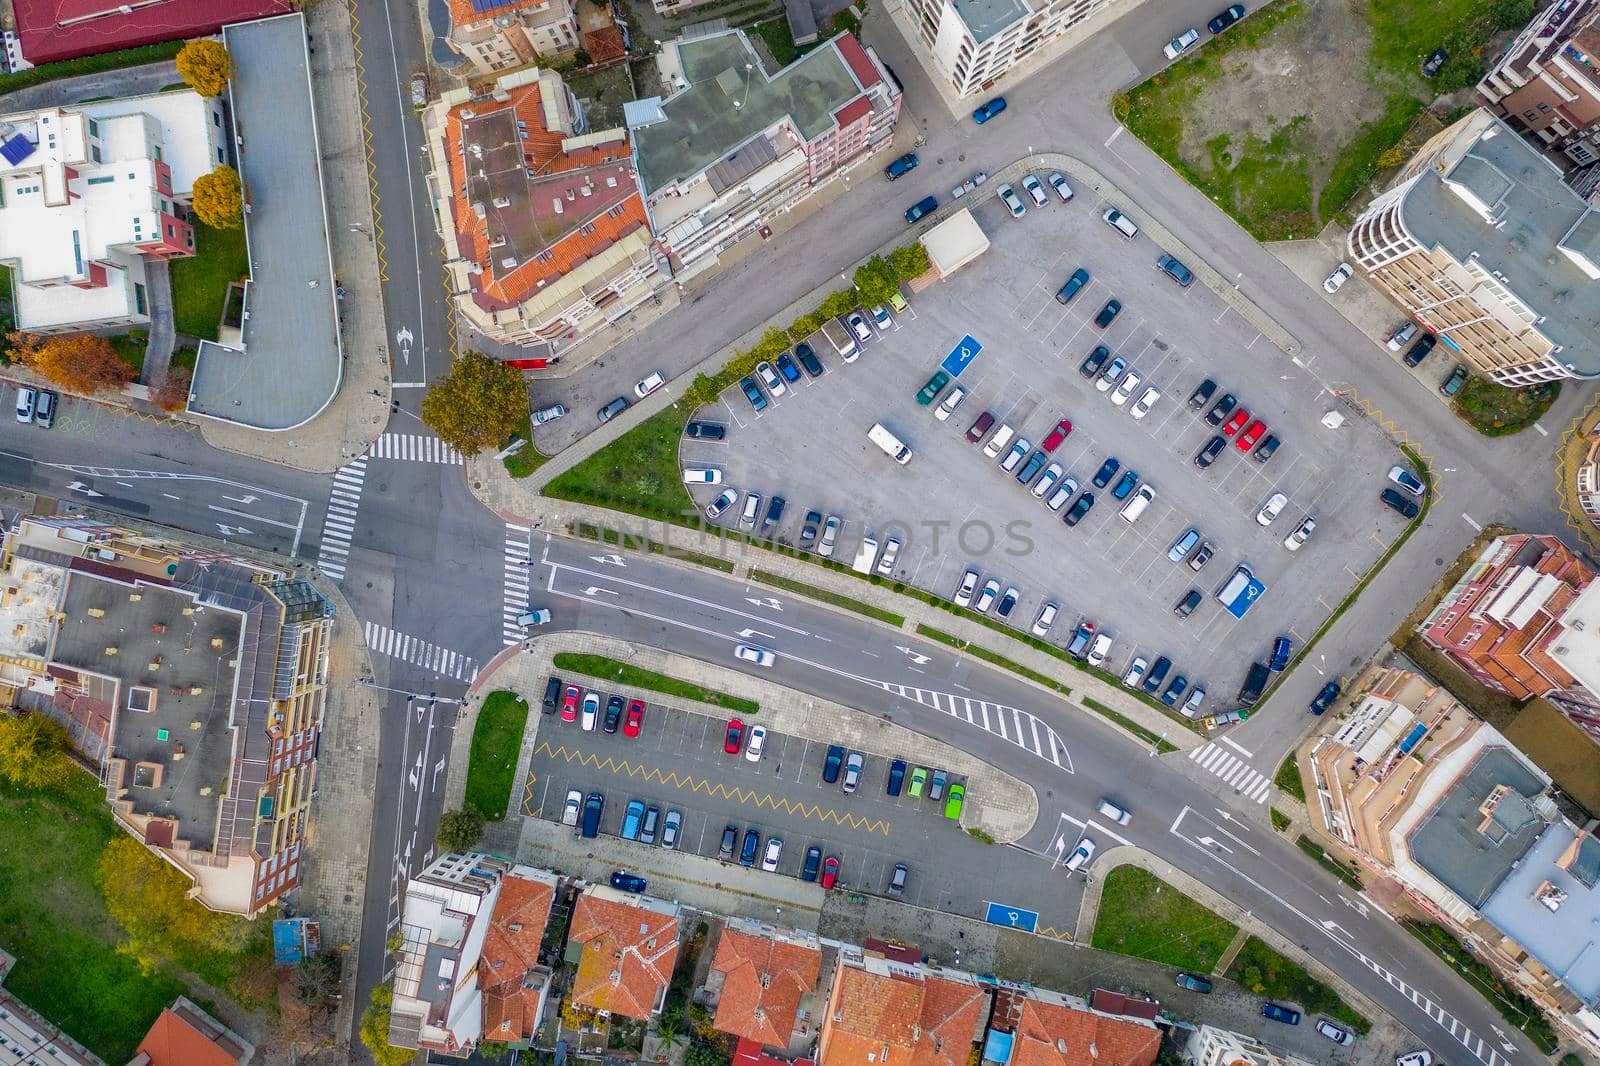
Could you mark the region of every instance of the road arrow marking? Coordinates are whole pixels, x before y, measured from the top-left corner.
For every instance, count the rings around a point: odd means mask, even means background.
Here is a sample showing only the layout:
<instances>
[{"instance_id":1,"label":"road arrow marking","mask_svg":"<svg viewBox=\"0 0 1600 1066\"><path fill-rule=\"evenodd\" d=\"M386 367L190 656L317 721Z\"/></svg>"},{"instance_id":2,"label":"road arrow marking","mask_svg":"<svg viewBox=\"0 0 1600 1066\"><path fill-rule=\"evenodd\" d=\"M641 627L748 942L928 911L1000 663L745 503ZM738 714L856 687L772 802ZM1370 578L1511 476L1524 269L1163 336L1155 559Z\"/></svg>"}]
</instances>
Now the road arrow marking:
<instances>
[{"instance_id":1,"label":"road arrow marking","mask_svg":"<svg viewBox=\"0 0 1600 1066\"><path fill-rule=\"evenodd\" d=\"M1369 911L1366 904L1358 900L1353 900L1340 896L1339 899L1344 905L1356 911L1364 918L1369 916Z\"/></svg>"},{"instance_id":2,"label":"road arrow marking","mask_svg":"<svg viewBox=\"0 0 1600 1066\"><path fill-rule=\"evenodd\" d=\"M896 650L900 651L910 657L915 664L920 666L931 662L931 657L917 652L910 648L905 646L895 646Z\"/></svg>"},{"instance_id":3,"label":"road arrow marking","mask_svg":"<svg viewBox=\"0 0 1600 1066\"><path fill-rule=\"evenodd\" d=\"M1349 932L1335 922L1328 920L1323 920L1320 925L1329 932L1336 932L1347 939L1352 937Z\"/></svg>"},{"instance_id":4,"label":"road arrow marking","mask_svg":"<svg viewBox=\"0 0 1600 1066\"><path fill-rule=\"evenodd\" d=\"M619 596L619 593L613 590L593 586L589 586L584 591L584 595L592 597L602 594L614 596Z\"/></svg>"},{"instance_id":5,"label":"road arrow marking","mask_svg":"<svg viewBox=\"0 0 1600 1066\"><path fill-rule=\"evenodd\" d=\"M1217 848L1232 855L1232 850L1214 838L1209 836L1205 836L1196 838L1196 842L1203 846Z\"/></svg>"},{"instance_id":6,"label":"road arrow marking","mask_svg":"<svg viewBox=\"0 0 1600 1066\"><path fill-rule=\"evenodd\" d=\"M88 487L85 483L74 481L68 485L69 491L78 492L90 497L100 497L105 495Z\"/></svg>"},{"instance_id":7,"label":"road arrow marking","mask_svg":"<svg viewBox=\"0 0 1600 1066\"><path fill-rule=\"evenodd\" d=\"M776 639L773 635L750 628L746 628L739 631L739 636L744 638L761 637L765 637L769 639Z\"/></svg>"},{"instance_id":8,"label":"road arrow marking","mask_svg":"<svg viewBox=\"0 0 1600 1066\"><path fill-rule=\"evenodd\" d=\"M625 568L626 564L622 557L616 554L608 554L610 555L592 556L588 557L599 565L612 565Z\"/></svg>"},{"instance_id":9,"label":"road arrow marking","mask_svg":"<svg viewBox=\"0 0 1600 1066\"><path fill-rule=\"evenodd\" d=\"M239 526L232 526L221 523L216 523L217 527L225 537L243 534L251 534L254 532L245 527Z\"/></svg>"},{"instance_id":10,"label":"road arrow marking","mask_svg":"<svg viewBox=\"0 0 1600 1066\"><path fill-rule=\"evenodd\" d=\"M765 607L782 612L783 608L781 602L775 598L771 597L764 597L760 598L752 597L746 597L745 601L757 607Z\"/></svg>"},{"instance_id":11,"label":"road arrow marking","mask_svg":"<svg viewBox=\"0 0 1600 1066\"><path fill-rule=\"evenodd\" d=\"M395 335L397 343L400 348L403 360L408 366L409 360L409 355L413 339L413 335L407 327L403 327L397 331Z\"/></svg>"},{"instance_id":12,"label":"road arrow marking","mask_svg":"<svg viewBox=\"0 0 1600 1066\"><path fill-rule=\"evenodd\" d=\"M260 499L255 495L247 495L243 497L233 497L224 495L223 498L230 501L239 503L242 505L247 505Z\"/></svg>"}]
</instances>

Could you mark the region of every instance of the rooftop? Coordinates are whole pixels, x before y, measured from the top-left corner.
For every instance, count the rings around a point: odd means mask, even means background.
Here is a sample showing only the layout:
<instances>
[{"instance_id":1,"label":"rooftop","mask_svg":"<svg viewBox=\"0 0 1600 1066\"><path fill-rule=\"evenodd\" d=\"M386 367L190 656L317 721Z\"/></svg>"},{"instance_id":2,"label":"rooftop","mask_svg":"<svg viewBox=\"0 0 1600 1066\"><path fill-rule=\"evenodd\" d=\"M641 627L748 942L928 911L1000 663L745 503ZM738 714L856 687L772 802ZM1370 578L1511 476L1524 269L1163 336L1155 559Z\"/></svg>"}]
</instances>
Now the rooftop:
<instances>
[{"instance_id":1,"label":"rooftop","mask_svg":"<svg viewBox=\"0 0 1600 1066\"><path fill-rule=\"evenodd\" d=\"M1521 816L1533 813L1526 801L1543 793L1544 781L1530 770L1514 750L1498 745L1486 748L1406 837L1412 859L1471 906L1480 908L1545 829L1543 818ZM1482 809L1500 785L1510 790L1487 818Z\"/></svg>"},{"instance_id":2,"label":"rooftop","mask_svg":"<svg viewBox=\"0 0 1600 1066\"><path fill-rule=\"evenodd\" d=\"M1013 1035L1012 1053L1007 1066L1153 1066L1161 1042L1161 1031L1150 1022L1114 1017L1090 1009L1080 1000L1037 990L1030 993L1024 1001L1020 1020Z\"/></svg>"},{"instance_id":3,"label":"rooftop","mask_svg":"<svg viewBox=\"0 0 1600 1066\"><path fill-rule=\"evenodd\" d=\"M163 1011L138 1047L138 1052L146 1056L148 1066L245 1066L253 1056L255 1048L181 995L174 1004Z\"/></svg>"},{"instance_id":4,"label":"rooftop","mask_svg":"<svg viewBox=\"0 0 1600 1066\"><path fill-rule=\"evenodd\" d=\"M483 991L484 1012L483 1031L494 1039L510 1042L532 1037L538 1020L538 1009L545 989L547 972L539 969L539 955L556 890L555 876L518 866L503 878L478 963L479 984Z\"/></svg>"},{"instance_id":5,"label":"rooftop","mask_svg":"<svg viewBox=\"0 0 1600 1066\"><path fill-rule=\"evenodd\" d=\"M713 973L722 973L723 981L713 1024L717 1029L775 1047L787 1047L804 997L815 989L822 962L821 950L815 943L805 944L727 925L720 934L712 966Z\"/></svg>"},{"instance_id":6,"label":"rooftop","mask_svg":"<svg viewBox=\"0 0 1600 1066\"><path fill-rule=\"evenodd\" d=\"M1026 0L952 0L953 5L977 44L981 44L1018 20L1026 16L1030 10Z\"/></svg>"},{"instance_id":7,"label":"rooftop","mask_svg":"<svg viewBox=\"0 0 1600 1066\"><path fill-rule=\"evenodd\" d=\"M679 88L659 104L664 119L633 128L640 179L647 195L703 172L787 118L807 142L835 125L834 112L858 96L871 81L861 82L860 63L847 63L845 49L861 50L848 33L823 44L770 76L742 31L729 31L667 43L659 60ZM629 116L636 121L642 110L634 107Z\"/></svg>"},{"instance_id":8,"label":"rooftop","mask_svg":"<svg viewBox=\"0 0 1600 1066\"><path fill-rule=\"evenodd\" d=\"M449 9L452 27L459 27L491 19L515 11L549 4L551 0L449 0Z\"/></svg>"},{"instance_id":9,"label":"rooftop","mask_svg":"<svg viewBox=\"0 0 1600 1066\"><path fill-rule=\"evenodd\" d=\"M677 907L639 897L627 897L608 888L596 887L583 892L574 907L568 942L582 947L582 953L571 990L573 1004L645 1020L652 1016L669 984L679 953Z\"/></svg>"},{"instance_id":10,"label":"rooftop","mask_svg":"<svg viewBox=\"0 0 1600 1066\"><path fill-rule=\"evenodd\" d=\"M867 955L860 964L841 964L830 1007L835 1012L827 1019L823 1044L825 1051L823 1066L966 1066L988 1007L988 992L965 973L953 972L948 976L921 966L901 964Z\"/></svg>"},{"instance_id":11,"label":"rooftop","mask_svg":"<svg viewBox=\"0 0 1600 1066\"><path fill-rule=\"evenodd\" d=\"M132 5L125 0L12 0L24 57L35 65L162 41L187 39L214 34L225 25L289 12L293 5L287 0L152 0Z\"/></svg>"},{"instance_id":12,"label":"rooftop","mask_svg":"<svg viewBox=\"0 0 1600 1066\"><path fill-rule=\"evenodd\" d=\"M1568 870L1557 864L1574 844L1574 831L1570 824L1558 823L1547 827L1525 854L1524 861L1509 873L1482 909L1483 916L1522 946L1585 1002L1594 1003L1600 996L1600 891L1574 874L1591 874L1600 840L1582 836L1578 861Z\"/></svg>"},{"instance_id":13,"label":"rooftop","mask_svg":"<svg viewBox=\"0 0 1600 1066\"><path fill-rule=\"evenodd\" d=\"M1590 692L1600 696L1600 581L1591 581L1559 617L1564 630L1546 647L1549 656Z\"/></svg>"}]
</instances>

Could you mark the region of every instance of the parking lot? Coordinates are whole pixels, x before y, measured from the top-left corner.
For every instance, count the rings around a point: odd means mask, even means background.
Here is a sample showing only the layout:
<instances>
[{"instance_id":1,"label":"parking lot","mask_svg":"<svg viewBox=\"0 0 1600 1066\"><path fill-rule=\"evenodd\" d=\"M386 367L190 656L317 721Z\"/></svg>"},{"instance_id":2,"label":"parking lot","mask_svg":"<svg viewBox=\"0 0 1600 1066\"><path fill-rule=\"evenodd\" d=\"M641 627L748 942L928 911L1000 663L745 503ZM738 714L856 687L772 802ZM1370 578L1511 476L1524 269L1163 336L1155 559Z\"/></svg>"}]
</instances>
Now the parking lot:
<instances>
[{"instance_id":1,"label":"parking lot","mask_svg":"<svg viewBox=\"0 0 1600 1066\"><path fill-rule=\"evenodd\" d=\"M941 905L962 868L930 862L932 856L983 848L943 815L945 802L911 797L906 786L896 798L885 793L891 755L867 752L859 786L852 795L821 779L827 744L769 731L759 763L723 751L727 720L649 704L639 737L585 730L554 715L542 716L522 799L524 814L559 821L569 789L606 796L600 832L618 836L630 800L682 813L678 852L716 859L726 825L736 826L741 844L747 828L758 829L763 845L774 835L784 841L777 876L799 876L807 849L814 845L840 861L839 887L882 894L897 862L909 866L903 899L911 904ZM656 845L636 844L662 858L658 832ZM760 722L745 720L746 736Z\"/></svg>"},{"instance_id":2,"label":"parking lot","mask_svg":"<svg viewBox=\"0 0 1600 1066\"><path fill-rule=\"evenodd\" d=\"M721 469L725 484L692 490L702 506L727 487L785 497L788 505L775 537L794 544L808 509L845 520L834 558L851 563L864 533L902 540L894 577L949 597L969 565L1022 593L1008 621L1026 629L1047 600L1061 607L1048 639L1065 646L1079 620L1089 619L1114 639L1106 667L1121 672L1134 657L1170 656L1173 670L1210 693L1201 715L1229 707L1252 659L1264 659L1275 635L1306 640L1405 526L1377 500L1391 466L1406 460L1375 428L1355 419L1327 429L1320 420L1341 403L1201 284L1183 288L1153 268L1161 250L1144 233L1128 241L1100 219L1105 203L1082 189L1070 203L1052 202L1013 221L997 199L976 211L992 247L956 275L924 291L849 364L820 347L827 373L792 384L759 415L735 387L696 417L729 424L725 442L685 441L684 464ZM1036 447L1061 418L1073 422L1073 432L1049 457L1097 501L1075 528L1020 484L964 434L985 410ZM1236 400L1282 444L1265 464L1228 443L1209 470L1196 468L1192 458L1218 431L1185 402L1206 377ZM969 394L947 421L938 421L915 395L964 335L984 346L956 380ZM1078 366L1102 342L1144 379L1125 406L1114 406ZM1090 484L1101 463L1113 456L1156 495L1137 523L1123 521L1110 491ZM1268 587L1244 620L1234 619L1212 595L1242 562ZM1168 548L1191 527L1215 547L1215 558L1199 573L1168 558ZM866 439L875 421L886 426L915 453L908 466L897 465ZM1079 266L1090 271L1091 281L1064 307L1053 295ZM1316 517L1316 532L1296 553L1282 543L1307 514ZM1264 501L1279 491L1288 497L1280 516L1264 529L1255 518ZM1147 415L1137 420L1129 412L1149 384L1162 392ZM1125 306L1108 329L1090 322L1112 296ZM1204 596L1188 618L1175 617L1173 607L1191 588ZM742 509L736 504L720 521L734 526ZM1136 219L1137 205L1116 204Z\"/></svg>"}]
</instances>

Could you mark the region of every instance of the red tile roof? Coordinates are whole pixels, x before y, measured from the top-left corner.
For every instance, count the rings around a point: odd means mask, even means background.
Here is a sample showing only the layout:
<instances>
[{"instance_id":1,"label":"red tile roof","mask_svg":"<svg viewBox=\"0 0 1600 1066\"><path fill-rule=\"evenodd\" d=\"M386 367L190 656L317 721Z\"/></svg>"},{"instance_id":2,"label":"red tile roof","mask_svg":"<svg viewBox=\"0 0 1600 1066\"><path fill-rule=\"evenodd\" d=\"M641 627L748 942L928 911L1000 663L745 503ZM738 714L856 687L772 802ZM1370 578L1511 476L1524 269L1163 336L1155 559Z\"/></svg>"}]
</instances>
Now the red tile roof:
<instances>
[{"instance_id":1,"label":"red tile roof","mask_svg":"<svg viewBox=\"0 0 1600 1066\"><path fill-rule=\"evenodd\" d=\"M240 1059L234 1050L227 1050L205 1035L186 1017L189 1009L177 1010L170 1007L161 1013L136 1050L148 1056L150 1066L238 1066Z\"/></svg>"},{"instance_id":2,"label":"red tile roof","mask_svg":"<svg viewBox=\"0 0 1600 1066\"><path fill-rule=\"evenodd\" d=\"M13 0L17 29L24 57L36 64L67 59L158 42L212 35L228 24L288 13L295 8L286 0L160 0L128 8L127 0Z\"/></svg>"},{"instance_id":3,"label":"red tile roof","mask_svg":"<svg viewBox=\"0 0 1600 1066\"><path fill-rule=\"evenodd\" d=\"M821 1043L821 1066L966 1066L988 1005L988 994L982 987L929 974L916 977L896 972L881 974L844 964L837 978Z\"/></svg>"},{"instance_id":4,"label":"red tile roof","mask_svg":"<svg viewBox=\"0 0 1600 1066\"><path fill-rule=\"evenodd\" d=\"M863 89L868 88L881 80L874 65L857 39L852 34L846 33L835 38L834 43L846 63L852 71Z\"/></svg>"},{"instance_id":5,"label":"red tile roof","mask_svg":"<svg viewBox=\"0 0 1600 1066\"><path fill-rule=\"evenodd\" d=\"M624 58L627 54L621 29L614 25L597 30L582 33L584 49L591 56L591 63L596 65Z\"/></svg>"},{"instance_id":6,"label":"red tile roof","mask_svg":"<svg viewBox=\"0 0 1600 1066\"><path fill-rule=\"evenodd\" d=\"M492 19L502 14L528 7L544 4L548 0L498 0L491 10L480 12L475 10L472 0L448 0L453 28L457 28Z\"/></svg>"},{"instance_id":7,"label":"red tile roof","mask_svg":"<svg viewBox=\"0 0 1600 1066\"><path fill-rule=\"evenodd\" d=\"M803 995L815 988L821 965L821 951L816 949L725 927L719 939L711 970L724 974L722 990L713 1024L717 1029L776 1047L788 1046Z\"/></svg>"},{"instance_id":8,"label":"red tile roof","mask_svg":"<svg viewBox=\"0 0 1600 1066\"><path fill-rule=\"evenodd\" d=\"M1160 1046L1161 1032L1151 1024L1102 1016L1093 1012L1029 998L1024 1005L1020 1022L1016 1030L1010 1066L1153 1066Z\"/></svg>"},{"instance_id":9,"label":"red tile roof","mask_svg":"<svg viewBox=\"0 0 1600 1066\"><path fill-rule=\"evenodd\" d=\"M1154 1020L1160 1012L1160 1004L1152 1000L1129 997L1113 991L1097 988L1092 991L1089 1002L1092 1008L1107 1014L1121 1015L1148 1020Z\"/></svg>"},{"instance_id":10,"label":"red tile roof","mask_svg":"<svg viewBox=\"0 0 1600 1066\"><path fill-rule=\"evenodd\" d=\"M847 127L852 123L870 114L872 109L870 101L864 96L858 96L834 112L834 116L840 128Z\"/></svg>"},{"instance_id":11,"label":"red tile roof","mask_svg":"<svg viewBox=\"0 0 1600 1066\"><path fill-rule=\"evenodd\" d=\"M669 984L679 951L677 917L586 893L580 896L573 912L569 941L584 946L570 995L574 1005L648 1020L653 1014L656 1003Z\"/></svg>"},{"instance_id":12,"label":"red tile roof","mask_svg":"<svg viewBox=\"0 0 1600 1066\"><path fill-rule=\"evenodd\" d=\"M813 1060L803 1058L790 1061L766 1055L760 1044L752 1040L742 1038L737 1042L732 1061L733 1066L815 1066Z\"/></svg>"},{"instance_id":13,"label":"red tile roof","mask_svg":"<svg viewBox=\"0 0 1600 1066\"><path fill-rule=\"evenodd\" d=\"M539 952L554 897L553 886L508 874L502 881L478 963L478 978L484 1001L484 1032L492 1039L510 1043L533 1036L543 979L532 987L524 987L526 973L537 966Z\"/></svg>"}]
</instances>

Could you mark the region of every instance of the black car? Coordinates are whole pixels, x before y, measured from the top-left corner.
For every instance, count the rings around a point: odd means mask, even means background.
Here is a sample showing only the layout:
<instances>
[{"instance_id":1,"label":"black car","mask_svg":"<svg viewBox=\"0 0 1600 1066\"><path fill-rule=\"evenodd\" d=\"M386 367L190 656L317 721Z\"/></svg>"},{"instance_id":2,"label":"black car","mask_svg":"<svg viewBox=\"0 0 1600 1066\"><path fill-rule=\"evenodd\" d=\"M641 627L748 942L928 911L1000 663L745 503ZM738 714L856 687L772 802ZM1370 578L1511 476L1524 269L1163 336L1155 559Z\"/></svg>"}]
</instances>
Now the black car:
<instances>
[{"instance_id":1,"label":"black car","mask_svg":"<svg viewBox=\"0 0 1600 1066\"><path fill-rule=\"evenodd\" d=\"M745 831L739 859L740 865L747 867L754 867L760 847L761 839L759 831L753 827Z\"/></svg>"},{"instance_id":2,"label":"black car","mask_svg":"<svg viewBox=\"0 0 1600 1066\"><path fill-rule=\"evenodd\" d=\"M614 871L610 878L611 887L618 890L634 893L644 893L647 888L647 882L645 878L622 871Z\"/></svg>"},{"instance_id":3,"label":"black car","mask_svg":"<svg viewBox=\"0 0 1600 1066\"><path fill-rule=\"evenodd\" d=\"M769 502L765 517L761 523L760 534L764 537L772 527L781 521L786 502L784 497L774 495Z\"/></svg>"},{"instance_id":4,"label":"black car","mask_svg":"<svg viewBox=\"0 0 1600 1066\"><path fill-rule=\"evenodd\" d=\"M1213 989L1213 983L1206 978L1184 972L1180 972L1176 977L1176 983L1178 987L1191 991L1203 994L1209 994Z\"/></svg>"},{"instance_id":5,"label":"black car","mask_svg":"<svg viewBox=\"0 0 1600 1066\"><path fill-rule=\"evenodd\" d=\"M800 876L804 881L813 882L817 880L821 861L821 848L814 845L809 847L805 855Z\"/></svg>"},{"instance_id":6,"label":"black car","mask_svg":"<svg viewBox=\"0 0 1600 1066\"><path fill-rule=\"evenodd\" d=\"M1113 298L1108 300L1094 319L1094 325L1098 328L1104 329L1110 326L1122 309L1122 305L1119 300Z\"/></svg>"},{"instance_id":7,"label":"black car","mask_svg":"<svg viewBox=\"0 0 1600 1066\"><path fill-rule=\"evenodd\" d=\"M725 861L732 861L738 838L738 832L736 827L728 824L723 831L719 853L719 858Z\"/></svg>"},{"instance_id":8,"label":"black car","mask_svg":"<svg viewBox=\"0 0 1600 1066\"><path fill-rule=\"evenodd\" d=\"M1280 441L1275 435L1269 435L1257 446L1253 458L1259 463L1264 463L1269 460L1279 447Z\"/></svg>"},{"instance_id":9,"label":"black car","mask_svg":"<svg viewBox=\"0 0 1600 1066\"><path fill-rule=\"evenodd\" d=\"M590 839L597 838L604 808L604 795L597 792L587 796L583 810L580 832L581 837Z\"/></svg>"},{"instance_id":10,"label":"black car","mask_svg":"<svg viewBox=\"0 0 1600 1066\"><path fill-rule=\"evenodd\" d=\"M1112 491L1113 497L1118 500L1124 500L1133 492L1139 481L1139 476L1136 471L1129 469L1124 472L1122 477Z\"/></svg>"},{"instance_id":11,"label":"black car","mask_svg":"<svg viewBox=\"0 0 1600 1066\"><path fill-rule=\"evenodd\" d=\"M1008 589L1002 596L996 607L996 614L1002 619L1008 618L1017 603L1018 598L1014 589Z\"/></svg>"},{"instance_id":12,"label":"black car","mask_svg":"<svg viewBox=\"0 0 1600 1066\"><path fill-rule=\"evenodd\" d=\"M1209 467L1226 446L1226 439L1219 435L1214 435L1196 454L1193 461L1196 466L1203 469Z\"/></svg>"},{"instance_id":13,"label":"black car","mask_svg":"<svg viewBox=\"0 0 1600 1066\"><path fill-rule=\"evenodd\" d=\"M1145 692L1153 694L1159 689L1172 665L1170 659L1165 656L1160 656L1156 660L1141 686Z\"/></svg>"},{"instance_id":14,"label":"black car","mask_svg":"<svg viewBox=\"0 0 1600 1066\"><path fill-rule=\"evenodd\" d=\"M1056 294L1056 301L1064 305L1068 304L1079 291L1088 284L1090 277L1088 271L1082 268L1078 268Z\"/></svg>"},{"instance_id":15,"label":"black car","mask_svg":"<svg viewBox=\"0 0 1600 1066\"><path fill-rule=\"evenodd\" d=\"M795 356L806 371L813 377L820 377L824 372L824 367L811 346L805 343L799 343L794 350Z\"/></svg>"},{"instance_id":16,"label":"black car","mask_svg":"<svg viewBox=\"0 0 1600 1066\"><path fill-rule=\"evenodd\" d=\"M887 796L896 797L900 795L907 767L906 761L900 759L896 759L891 762L886 785Z\"/></svg>"},{"instance_id":17,"label":"black car","mask_svg":"<svg viewBox=\"0 0 1600 1066\"><path fill-rule=\"evenodd\" d=\"M1442 47L1437 49L1427 57L1421 68L1423 76L1430 78L1435 77L1449 57L1448 51Z\"/></svg>"},{"instance_id":18,"label":"black car","mask_svg":"<svg viewBox=\"0 0 1600 1066\"><path fill-rule=\"evenodd\" d=\"M1415 518L1420 510L1416 501L1392 488L1385 488L1380 495L1380 501L1409 519Z\"/></svg>"},{"instance_id":19,"label":"black car","mask_svg":"<svg viewBox=\"0 0 1600 1066\"><path fill-rule=\"evenodd\" d=\"M1187 689L1188 683L1186 676L1180 674L1175 676L1171 682L1162 693L1160 697L1163 703L1169 707L1174 707Z\"/></svg>"},{"instance_id":20,"label":"black car","mask_svg":"<svg viewBox=\"0 0 1600 1066\"><path fill-rule=\"evenodd\" d=\"M803 547L815 541L819 526L823 520L821 514L813 510L807 512L800 534L800 542Z\"/></svg>"},{"instance_id":21,"label":"black car","mask_svg":"<svg viewBox=\"0 0 1600 1066\"><path fill-rule=\"evenodd\" d=\"M1310 712L1316 715L1322 715L1342 693L1342 687L1338 681L1328 681L1309 705Z\"/></svg>"},{"instance_id":22,"label":"black car","mask_svg":"<svg viewBox=\"0 0 1600 1066\"><path fill-rule=\"evenodd\" d=\"M692 439L720 441L726 437L726 427L718 423L699 421L689 421L685 427L685 436Z\"/></svg>"},{"instance_id":23,"label":"black car","mask_svg":"<svg viewBox=\"0 0 1600 1066\"><path fill-rule=\"evenodd\" d=\"M1238 404L1237 398L1232 393L1226 393L1218 400L1206 414L1206 421L1213 426L1218 426L1231 414Z\"/></svg>"},{"instance_id":24,"label":"black car","mask_svg":"<svg viewBox=\"0 0 1600 1066\"><path fill-rule=\"evenodd\" d=\"M624 397L619 396L608 403L598 410L597 417L601 423L606 423L626 409L629 405L629 401Z\"/></svg>"},{"instance_id":25,"label":"black car","mask_svg":"<svg viewBox=\"0 0 1600 1066\"><path fill-rule=\"evenodd\" d=\"M1242 18L1246 9L1242 4L1234 4L1210 20L1207 25L1209 30L1212 34L1219 34Z\"/></svg>"},{"instance_id":26,"label":"black car","mask_svg":"<svg viewBox=\"0 0 1600 1066\"><path fill-rule=\"evenodd\" d=\"M739 381L739 387L755 411L762 412L768 405L768 401L765 395L753 377L747 376Z\"/></svg>"},{"instance_id":27,"label":"black car","mask_svg":"<svg viewBox=\"0 0 1600 1066\"><path fill-rule=\"evenodd\" d=\"M1203 408L1215 392L1217 385L1214 380L1207 378L1195 389L1189 398L1188 403L1191 408L1198 411Z\"/></svg>"},{"instance_id":28,"label":"black car","mask_svg":"<svg viewBox=\"0 0 1600 1066\"><path fill-rule=\"evenodd\" d=\"M1175 605L1173 611L1174 615L1180 618L1187 618L1201 603L1202 595L1198 589L1190 589Z\"/></svg>"},{"instance_id":29,"label":"black car","mask_svg":"<svg viewBox=\"0 0 1600 1066\"><path fill-rule=\"evenodd\" d=\"M1099 374L1103 366L1110 355L1110 349L1104 345L1097 345L1080 365L1079 371L1082 376L1092 379Z\"/></svg>"},{"instance_id":30,"label":"black car","mask_svg":"<svg viewBox=\"0 0 1600 1066\"><path fill-rule=\"evenodd\" d=\"M1120 468L1120 462L1114 457L1109 457L1101 466L1092 479L1093 486L1104 489Z\"/></svg>"},{"instance_id":31,"label":"black car","mask_svg":"<svg viewBox=\"0 0 1600 1066\"><path fill-rule=\"evenodd\" d=\"M1194 279L1192 272L1180 261L1169 255L1163 254L1156 262L1156 268L1166 274L1183 287L1187 287L1191 285Z\"/></svg>"},{"instance_id":32,"label":"black car","mask_svg":"<svg viewBox=\"0 0 1600 1066\"><path fill-rule=\"evenodd\" d=\"M1454 397L1464 386L1470 373L1464 365L1457 364L1445 382L1441 384L1439 392L1446 397Z\"/></svg>"},{"instance_id":33,"label":"black car","mask_svg":"<svg viewBox=\"0 0 1600 1066\"><path fill-rule=\"evenodd\" d=\"M1064 524L1069 527L1074 527L1085 517L1094 504L1095 498L1092 493L1084 492L1063 517Z\"/></svg>"},{"instance_id":34,"label":"black car","mask_svg":"<svg viewBox=\"0 0 1600 1066\"><path fill-rule=\"evenodd\" d=\"M1437 335L1426 333L1417 340L1405 354L1403 358L1406 365L1410 367L1416 367L1425 359L1437 343Z\"/></svg>"},{"instance_id":35,"label":"black car","mask_svg":"<svg viewBox=\"0 0 1600 1066\"><path fill-rule=\"evenodd\" d=\"M562 689L562 682L560 678L552 676L548 679L542 702L542 712L546 714L554 713L557 708L557 701Z\"/></svg>"},{"instance_id":36,"label":"black car","mask_svg":"<svg viewBox=\"0 0 1600 1066\"><path fill-rule=\"evenodd\" d=\"M624 701L621 695L612 695L608 701L603 720L603 731L607 733L616 733L619 725L624 705Z\"/></svg>"},{"instance_id":37,"label":"black car","mask_svg":"<svg viewBox=\"0 0 1600 1066\"><path fill-rule=\"evenodd\" d=\"M822 777L824 782L832 784L838 781L845 754L844 749L838 745L830 745L826 750Z\"/></svg>"}]
</instances>

